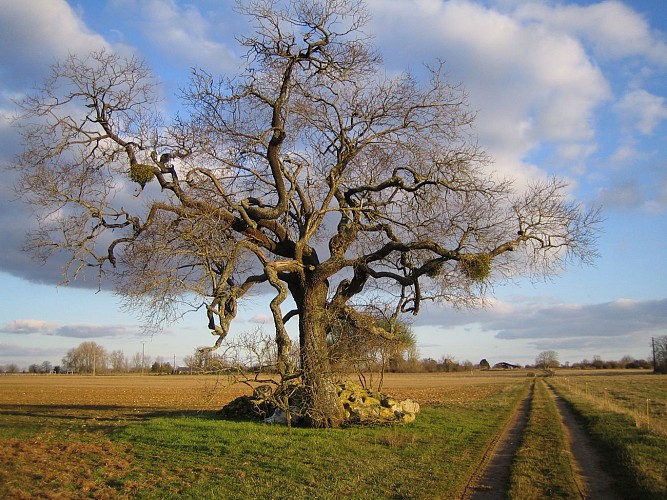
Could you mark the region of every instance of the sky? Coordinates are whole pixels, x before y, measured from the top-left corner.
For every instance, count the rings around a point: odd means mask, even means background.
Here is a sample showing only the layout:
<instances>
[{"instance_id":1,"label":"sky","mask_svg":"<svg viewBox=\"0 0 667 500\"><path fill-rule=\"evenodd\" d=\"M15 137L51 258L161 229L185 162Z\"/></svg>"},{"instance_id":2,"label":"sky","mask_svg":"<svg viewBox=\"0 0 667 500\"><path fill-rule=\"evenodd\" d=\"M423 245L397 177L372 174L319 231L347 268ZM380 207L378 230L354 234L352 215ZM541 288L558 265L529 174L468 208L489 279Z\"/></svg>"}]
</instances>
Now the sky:
<instances>
[{"instance_id":1,"label":"sky","mask_svg":"<svg viewBox=\"0 0 667 500\"><path fill-rule=\"evenodd\" d=\"M564 273L544 281L517 280L495 286L484 309L456 310L446 305L429 305L412 323L421 357L492 362L532 363L542 350L557 350L561 362L575 362L599 356L604 359L649 358L651 338L667 334L667 2L660 0L595 1L521 0L367 0L372 19L367 31L373 33L388 73L408 69L418 74L425 64L444 61L451 82L460 82L468 92L471 108L477 112L476 129L480 144L494 159L493 170L515 178L518 185L555 175L567 179L571 196L586 206L601 206L605 218L598 243L599 257L592 266L571 265ZM142 331L141 312L125 310L109 284L84 283L62 286L59 262L37 263L23 249L26 231L33 227L32 210L15 198L12 174L4 170L21 150L20 137L14 124L15 102L42 81L55 61L101 48L144 58L162 83L164 106L171 111L178 110L177 92L186 84L193 66L221 75L236 75L244 52L235 39L249 30L248 21L234 12L234 1L202 0L0 0L0 293L0 365L14 363L23 368L46 360L57 366L67 351L86 341L94 341L110 351L121 349L129 358L138 352L180 363L198 346L213 345L204 312L194 312L152 336ZM233 336L269 322L268 301L259 295L243 305L232 328Z\"/></svg>"}]
</instances>

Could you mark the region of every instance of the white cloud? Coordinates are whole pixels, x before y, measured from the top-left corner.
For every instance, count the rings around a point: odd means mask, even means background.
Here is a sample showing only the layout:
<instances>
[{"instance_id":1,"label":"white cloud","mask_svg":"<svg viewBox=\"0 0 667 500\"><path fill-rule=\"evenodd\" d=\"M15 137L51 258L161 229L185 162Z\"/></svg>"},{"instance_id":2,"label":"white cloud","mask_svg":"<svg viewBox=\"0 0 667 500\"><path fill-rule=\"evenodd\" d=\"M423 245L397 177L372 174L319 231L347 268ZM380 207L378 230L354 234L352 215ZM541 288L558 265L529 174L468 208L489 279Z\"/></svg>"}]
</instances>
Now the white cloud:
<instances>
[{"instance_id":1,"label":"white cloud","mask_svg":"<svg viewBox=\"0 0 667 500\"><path fill-rule=\"evenodd\" d=\"M0 18L0 52L2 56L0 81L5 88L19 89L31 86L46 75L49 66L69 53L85 53L107 46L103 37L89 31L65 0L32 0L31 1L3 2Z\"/></svg>"},{"instance_id":2,"label":"white cloud","mask_svg":"<svg viewBox=\"0 0 667 500\"><path fill-rule=\"evenodd\" d=\"M586 6L556 4L552 6L536 2L522 3L516 12L519 18L528 21L537 22L550 28L585 38L594 46L596 53L608 58L617 59L635 56L642 56L657 64L667 65L667 44L652 33L649 25L643 17L624 3L617 1L605 1Z\"/></svg>"},{"instance_id":3,"label":"white cloud","mask_svg":"<svg viewBox=\"0 0 667 500\"><path fill-rule=\"evenodd\" d=\"M224 27L214 26L197 5L178 2L174 0L112 0L111 4L113 12L126 18L134 29L160 53L160 58L167 68L172 66L186 73L195 65L215 74L238 68L239 59L226 44L215 39L221 35L231 38L228 33L218 33ZM136 34L117 31L116 34L129 42L136 38Z\"/></svg>"},{"instance_id":4,"label":"white cloud","mask_svg":"<svg viewBox=\"0 0 667 500\"><path fill-rule=\"evenodd\" d=\"M526 20L512 14L467 1L444 2L429 0L414 2L370 0L375 20L371 30L377 33L377 40L389 64L402 65L407 60L412 60L413 69L423 61L428 62L438 58L446 60L453 81L462 81L470 94L472 107L479 110L476 128L483 144L496 160L497 169L523 182L545 174L526 161L529 154L542 144L550 142L559 145L569 161L576 152L584 159L596 148L593 118L597 107L611 98L610 86L600 69L590 60L582 43L572 34L553 28L541 21Z\"/></svg>"},{"instance_id":5,"label":"white cloud","mask_svg":"<svg viewBox=\"0 0 667 500\"><path fill-rule=\"evenodd\" d=\"M616 112L627 122L634 128L646 135L651 134L662 121L667 120L667 107L665 97L654 95L642 89L636 89L630 91L619 100L614 107Z\"/></svg>"},{"instance_id":6,"label":"white cloud","mask_svg":"<svg viewBox=\"0 0 667 500\"><path fill-rule=\"evenodd\" d=\"M57 323L47 321L30 319L22 319L18 320L14 320L7 324L0 327L0 331L7 333L26 334L36 333L49 334L56 330L58 326Z\"/></svg>"}]
</instances>

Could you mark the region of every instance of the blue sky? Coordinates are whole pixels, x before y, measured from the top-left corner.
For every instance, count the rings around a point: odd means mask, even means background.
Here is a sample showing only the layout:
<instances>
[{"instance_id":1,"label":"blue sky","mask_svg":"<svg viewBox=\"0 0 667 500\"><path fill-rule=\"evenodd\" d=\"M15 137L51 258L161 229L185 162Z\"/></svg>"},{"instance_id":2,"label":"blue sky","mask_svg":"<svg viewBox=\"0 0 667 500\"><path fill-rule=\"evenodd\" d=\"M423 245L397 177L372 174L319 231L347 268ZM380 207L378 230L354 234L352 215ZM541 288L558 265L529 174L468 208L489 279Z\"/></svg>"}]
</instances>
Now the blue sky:
<instances>
[{"instance_id":1,"label":"blue sky","mask_svg":"<svg viewBox=\"0 0 667 500\"><path fill-rule=\"evenodd\" d=\"M368 0L373 19L370 26L389 72L408 68L418 73L423 64L444 59L451 81L463 83L477 115L476 127L480 142L495 159L494 169L523 183L552 174L568 179L572 196L588 205L602 205L605 220L599 242L600 257L592 268L575 265L547 282L517 281L496 286L485 309L472 311L430 306L413 323L422 357L452 356L459 360L530 363L541 350L556 349L562 361L574 362L597 355L609 359L649 357L651 337L667 334L667 5L661 0L607 1L505 0ZM173 0L0 0L0 167L10 164L20 147L17 131L11 124L13 103L47 75L49 65L71 53L84 53L100 47L145 58L162 82L166 109L177 110L177 89L186 84L192 66L221 74L235 74L243 52L234 39L248 29L247 21L231 10L235 2L204 0L185 2ZM145 345L146 355L180 361L198 346L213 343L203 313L193 313L155 336L143 334L138 313L124 311L108 285L98 292L92 282L59 287L59 262L40 266L21 250L26 230L31 227L31 211L14 198L11 175L3 171L0 200L0 364L15 363L22 367L47 360L57 365L68 349L90 339L110 350L121 349L130 357ZM234 332L252 329L269 318L267 302L256 296L238 314Z\"/></svg>"}]
</instances>

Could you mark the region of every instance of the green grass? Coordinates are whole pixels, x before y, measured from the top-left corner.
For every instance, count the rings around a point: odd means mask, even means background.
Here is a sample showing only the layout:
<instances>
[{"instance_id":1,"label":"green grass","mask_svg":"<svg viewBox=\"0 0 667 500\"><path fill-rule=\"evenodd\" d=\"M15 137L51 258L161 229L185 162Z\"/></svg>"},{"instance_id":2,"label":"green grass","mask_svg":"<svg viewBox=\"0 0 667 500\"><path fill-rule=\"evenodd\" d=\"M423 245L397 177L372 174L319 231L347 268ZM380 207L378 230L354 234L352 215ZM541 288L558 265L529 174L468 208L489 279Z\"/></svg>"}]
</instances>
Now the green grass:
<instances>
[{"instance_id":1,"label":"green grass","mask_svg":"<svg viewBox=\"0 0 667 500\"><path fill-rule=\"evenodd\" d=\"M637 426L635 419L627 414L605 408L597 401L583 394L569 390L561 381L553 384L558 394L569 403L582 422L595 444L603 453L605 467L617 479L622 497L630 499L667 499L667 437ZM662 378L662 384L666 379Z\"/></svg>"},{"instance_id":2,"label":"green grass","mask_svg":"<svg viewBox=\"0 0 667 500\"><path fill-rule=\"evenodd\" d=\"M516 403L525 386L519 383L494 394L488 399L467 404L455 404L423 409L414 423L396 427L354 427L343 429L318 430L273 426L257 423L223 421L203 416L199 418L159 418L126 427L115 434L114 440L132 445L135 458L147 476L160 475L163 479L150 493L150 497L221 498L304 498L323 499L345 497L358 499L385 498L444 498L459 495L479 462L483 452Z\"/></svg>"},{"instance_id":3,"label":"green grass","mask_svg":"<svg viewBox=\"0 0 667 500\"><path fill-rule=\"evenodd\" d=\"M214 412L153 411L149 412L127 412L124 408L58 405L8 406L0 413L0 498L35 498L47 495L65 498L195 498L199 499L328 498L453 498L459 496L492 439L505 422L527 387L526 379L514 379L506 384L484 386L482 398L476 386L456 388L446 403L422 408L415 422L408 425L315 430L219 419Z\"/></svg>"},{"instance_id":4,"label":"green grass","mask_svg":"<svg viewBox=\"0 0 667 500\"><path fill-rule=\"evenodd\" d=\"M570 391L586 397L604 409L626 414L632 417L638 426L645 427L667 436L667 379L664 375L642 374L606 375L585 374L555 378L554 384Z\"/></svg>"},{"instance_id":5,"label":"green grass","mask_svg":"<svg viewBox=\"0 0 667 500\"><path fill-rule=\"evenodd\" d=\"M579 498L580 494L575 482L570 460L567 441L554 400L548 393L542 378L535 380L533 397L529 417L520 447L513 462L510 480L509 498L526 499L539 499L543 498L560 499Z\"/></svg>"}]
</instances>

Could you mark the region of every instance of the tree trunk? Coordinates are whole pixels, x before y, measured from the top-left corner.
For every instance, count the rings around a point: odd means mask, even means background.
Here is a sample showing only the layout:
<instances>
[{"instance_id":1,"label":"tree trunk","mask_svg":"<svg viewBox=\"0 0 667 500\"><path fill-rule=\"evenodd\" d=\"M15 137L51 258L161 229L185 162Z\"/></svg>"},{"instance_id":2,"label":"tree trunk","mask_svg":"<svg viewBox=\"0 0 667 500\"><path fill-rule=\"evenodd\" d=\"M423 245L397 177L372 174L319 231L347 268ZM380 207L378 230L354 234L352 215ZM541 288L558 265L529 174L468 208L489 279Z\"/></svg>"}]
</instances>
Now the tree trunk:
<instances>
[{"instance_id":1,"label":"tree trunk","mask_svg":"<svg viewBox=\"0 0 667 500\"><path fill-rule=\"evenodd\" d=\"M303 372L303 379L306 391L303 411L314 427L339 427L344 419L344 410L337 394L330 367L326 338L326 328L327 320L325 316L326 293L327 288L325 283L303 289L299 319L301 364Z\"/></svg>"}]
</instances>

